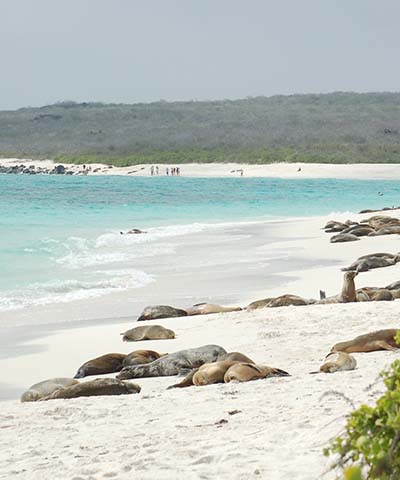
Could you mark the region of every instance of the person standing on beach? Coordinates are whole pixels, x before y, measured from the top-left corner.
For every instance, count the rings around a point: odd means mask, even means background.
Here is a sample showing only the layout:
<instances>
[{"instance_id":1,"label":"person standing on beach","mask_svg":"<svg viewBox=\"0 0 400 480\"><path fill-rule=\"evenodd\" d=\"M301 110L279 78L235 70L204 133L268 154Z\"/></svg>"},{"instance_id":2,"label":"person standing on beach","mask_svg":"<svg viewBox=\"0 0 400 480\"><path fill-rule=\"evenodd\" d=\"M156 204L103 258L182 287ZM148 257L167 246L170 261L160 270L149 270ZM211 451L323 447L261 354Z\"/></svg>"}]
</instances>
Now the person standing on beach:
<instances>
[{"instance_id":1,"label":"person standing on beach","mask_svg":"<svg viewBox=\"0 0 400 480\"><path fill-rule=\"evenodd\" d=\"M166 170L166 174L168 177L169 173L169 169L167 166Z\"/></svg>"},{"instance_id":2,"label":"person standing on beach","mask_svg":"<svg viewBox=\"0 0 400 480\"><path fill-rule=\"evenodd\" d=\"M151 176L154 176L154 166L151 166L150 173L151 171Z\"/></svg>"},{"instance_id":3,"label":"person standing on beach","mask_svg":"<svg viewBox=\"0 0 400 480\"><path fill-rule=\"evenodd\" d=\"M156 175L159 175L159 168L157 164L156 169Z\"/></svg>"},{"instance_id":4,"label":"person standing on beach","mask_svg":"<svg viewBox=\"0 0 400 480\"><path fill-rule=\"evenodd\" d=\"M177 166L176 171L177 176L181 175L180 174L180 168L178 167Z\"/></svg>"}]
</instances>

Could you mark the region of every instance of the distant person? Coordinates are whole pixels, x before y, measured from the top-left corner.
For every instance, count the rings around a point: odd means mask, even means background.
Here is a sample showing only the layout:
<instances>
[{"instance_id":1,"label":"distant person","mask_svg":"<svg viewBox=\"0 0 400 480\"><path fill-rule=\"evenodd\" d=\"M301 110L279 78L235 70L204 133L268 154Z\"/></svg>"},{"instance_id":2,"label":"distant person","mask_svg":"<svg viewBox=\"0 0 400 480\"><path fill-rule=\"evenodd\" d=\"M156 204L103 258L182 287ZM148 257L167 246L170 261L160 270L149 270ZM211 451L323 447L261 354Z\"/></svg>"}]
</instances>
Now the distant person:
<instances>
[{"instance_id":1,"label":"distant person","mask_svg":"<svg viewBox=\"0 0 400 480\"><path fill-rule=\"evenodd\" d=\"M177 166L176 171L177 176L181 175L180 174L180 168L178 167Z\"/></svg>"},{"instance_id":2,"label":"distant person","mask_svg":"<svg viewBox=\"0 0 400 480\"><path fill-rule=\"evenodd\" d=\"M154 166L151 166L151 171L150 169L151 175L152 176L154 176Z\"/></svg>"},{"instance_id":3,"label":"distant person","mask_svg":"<svg viewBox=\"0 0 400 480\"><path fill-rule=\"evenodd\" d=\"M159 175L159 168L160 167L156 166L156 175Z\"/></svg>"},{"instance_id":4,"label":"distant person","mask_svg":"<svg viewBox=\"0 0 400 480\"><path fill-rule=\"evenodd\" d=\"M169 169L167 166L166 170L166 174L168 177L169 173Z\"/></svg>"},{"instance_id":5,"label":"distant person","mask_svg":"<svg viewBox=\"0 0 400 480\"><path fill-rule=\"evenodd\" d=\"M242 177L244 173L243 169L241 169L240 172L240 176Z\"/></svg>"}]
</instances>

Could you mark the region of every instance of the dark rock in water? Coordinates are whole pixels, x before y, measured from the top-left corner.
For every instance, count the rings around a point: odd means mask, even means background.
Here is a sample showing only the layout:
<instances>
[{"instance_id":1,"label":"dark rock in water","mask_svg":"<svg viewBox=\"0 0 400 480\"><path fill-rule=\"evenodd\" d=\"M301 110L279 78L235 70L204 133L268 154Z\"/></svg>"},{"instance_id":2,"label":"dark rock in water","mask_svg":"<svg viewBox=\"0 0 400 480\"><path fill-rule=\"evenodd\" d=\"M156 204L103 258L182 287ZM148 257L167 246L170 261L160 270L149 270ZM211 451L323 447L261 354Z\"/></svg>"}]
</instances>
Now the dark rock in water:
<instances>
[{"instance_id":1,"label":"dark rock in water","mask_svg":"<svg viewBox=\"0 0 400 480\"><path fill-rule=\"evenodd\" d=\"M55 168L55 173L58 174L65 174L65 170L66 170L64 166L62 165L57 165Z\"/></svg>"},{"instance_id":2,"label":"dark rock in water","mask_svg":"<svg viewBox=\"0 0 400 480\"><path fill-rule=\"evenodd\" d=\"M160 305L154 306L149 306L144 309L142 313L138 319L138 321L142 321L156 319L178 317L187 316L187 312L184 310L175 308L170 306Z\"/></svg>"}]
</instances>

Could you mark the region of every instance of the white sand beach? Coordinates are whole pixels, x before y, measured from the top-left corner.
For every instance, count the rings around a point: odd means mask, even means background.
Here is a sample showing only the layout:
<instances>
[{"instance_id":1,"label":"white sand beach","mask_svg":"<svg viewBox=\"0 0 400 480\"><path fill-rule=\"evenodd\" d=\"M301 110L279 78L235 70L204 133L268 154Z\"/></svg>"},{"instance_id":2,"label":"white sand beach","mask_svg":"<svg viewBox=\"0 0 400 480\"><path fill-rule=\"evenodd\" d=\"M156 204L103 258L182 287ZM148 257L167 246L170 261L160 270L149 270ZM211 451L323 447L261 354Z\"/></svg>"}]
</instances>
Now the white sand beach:
<instances>
[{"instance_id":1,"label":"white sand beach","mask_svg":"<svg viewBox=\"0 0 400 480\"><path fill-rule=\"evenodd\" d=\"M1 402L0 445L1 479L101 479L106 478L137 479L246 479L250 478L311 480L336 478L322 452L332 438L343 430L347 413L362 403L373 403L384 390L378 373L399 356L400 352L380 352L355 354L358 364L356 370L331 374L309 375L318 368L333 344L380 328L399 328L399 301L377 302L289 307L150 321L174 329L177 339L128 343L122 343L119 333L135 325L133 317L123 322L58 331L48 336L27 341L26 346L42 347L36 352L0 360L1 382L18 387L56 376L73 376L82 362L101 354L111 352L126 353L141 348L170 352L211 343L220 345L228 351L240 351L259 363L289 371L290 377L273 378L240 384L225 384L170 390L165 388L177 381L176 377L133 380L143 388L140 394L116 397L85 398L21 404L16 400ZM285 250L303 258L316 260L307 269L286 271L283 275L287 280L279 285L264 287L262 283L241 297L241 306L258 299L288 293L316 298L321 288L331 296L340 290L343 274L340 270L362 255L374 252L398 252L398 235L362 238L359 242L330 245L329 236L321 230L327 217L283 222L284 238L264 246L269 256ZM383 286L400 279L400 264L361 273L356 278L356 286ZM112 296L105 300L104 316L113 309ZM127 314L121 303L114 304L115 316ZM64 316L75 310L80 307L65 305ZM268 264L259 264L259 273L268 270ZM324 259L331 259L335 264L325 265ZM400 216L399 211L390 211L390 216ZM333 217L345 221L350 215ZM352 219L368 217L352 215Z\"/></svg>"},{"instance_id":2,"label":"white sand beach","mask_svg":"<svg viewBox=\"0 0 400 480\"><path fill-rule=\"evenodd\" d=\"M296 178L294 179L307 178L368 179L374 180L381 179L393 180L400 179L400 164L324 164L295 162L297 163L248 164L238 163L185 164L159 165L159 176L166 176L166 168L176 167L180 169L180 175L187 177L240 177L242 172L244 177ZM151 176L151 164L135 165L127 167L116 167L98 163L87 165L91 170L84 169L83 165L59 163L50 160L39 160L10 158L8 159L0 159L0 166L6 166L10 167L23 164L28 168L32 166L51 169L56 165L62 165L75 173L84 173L90 175L116 175Z\"/></svg>"}]
</instances>

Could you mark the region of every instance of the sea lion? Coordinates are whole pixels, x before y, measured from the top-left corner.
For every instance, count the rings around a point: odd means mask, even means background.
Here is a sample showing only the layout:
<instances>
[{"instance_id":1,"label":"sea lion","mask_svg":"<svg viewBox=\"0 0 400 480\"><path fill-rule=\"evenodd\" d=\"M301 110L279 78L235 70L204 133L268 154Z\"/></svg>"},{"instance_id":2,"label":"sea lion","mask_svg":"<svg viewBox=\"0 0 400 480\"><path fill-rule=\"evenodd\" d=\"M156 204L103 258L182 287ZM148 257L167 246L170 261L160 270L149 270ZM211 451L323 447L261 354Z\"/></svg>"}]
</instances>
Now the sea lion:
<instances>
[{"instance_id":1,"label":"sea lion","mask_svg":"<svg viewBox=\"0 0 400 480\"><path fill-rule=\"evenodd\" d=\"M28 390L23 393L20 399L21 402L28 402L37 401L51 394L55 391L61 388L75 385L79 383L77 380L70 378L53 378L35 384L31 386Z\"/></svg>"},{"instance_id":2,"label":"sea lion","mask_svg":"<svg viewBox=\"0 0 400 480\"><path fill-rule=\"evenodd\" d=\"M144 365L137 365L123 368L117 376L118 379L123 380L133 378L139 378L163 376L170 376L179 374L183 369L195 369L208 362L213 362L217 360L226 353L225 349L217 345L207 345L199 347L183 350L177 352L171 353L152 362Z\"/></svg>"},{"instance_id":3,"label":"sea lion","mask_svg":"<svg viewBox=\"0 0 400 480\"><path fill-rule=\"evenodd\" d=\"M363 236L367 236L370 233L375 231L372 227L361 225L356 225L348 228L342 231L342 234L347 234L347 233L355 235L359 237Z\"/></svg>"},{"instance_id":4,"label":"sea lion","mask_svg":"<svg viewBox=\"0 0 400 480\"><path fill-rule=\"evenodd\" d=\"M129 366L149 363L163 356L168 355L167 353L159 353L154 351L148 350L136 350L127 355L123 362L123 367Z\"/></svg>"},{"instance_id":5,"label":"sea lion","mask_svg":"<svg viewBox=\"0 0 400 480\"><path fill-rule=\"evenodd\" d=\"M330 297L328 297L318 301L317 303L321 304L342 303L356 302L356 290L354 281L354 277L358 275L358 271L347 271L344 275L342 289L340 294Z\"/></svg>"},{"instance_id":6,"label":"sea lion","mask_svg":"<svg viewBox=\"0 0 400 480\"><path fill-rule=\"evenodd\" d=\"M255 301L249 304L246 308L246 310L250 310L248 311L264 308L276 297L271 297L269 298L263 299Z\"/></svg>"},{"instance_id":7,"label":"sea lion","mask_svg":"<svg viewBox=\"0 0 400 480\"><path fill-rule=\"evenodd\" d=\"M392 301L395 299L392 292L390 290L381 288L383 289L379 289L371 295L371 300L374 301Z\"/></svg>"},{"instance_id":8,"label":"sea lion","mask_svg":"<svg viewBox=\"0 0 400 480\"><path fill-rule=\"evenodd\" d=\"M214 304L202 303L197 304L192 306L194 307L186 308L187 316L199 315L212 314L226 312L240 311L243 309L240 307L225 307L218 305Z\"/></svg>"},{"instance_id":9,"label":"sea lion","mask_svg":"<svg viewBox=\"0 0 400 480\"><path fill-rule=\"evenodd\" d=\"M400 281L396 281L387 286L385 288L389 290L399 290L400 288Z\"/></svg>"},{"instance_id":10,"label":"sea lion","mask_svg":"<svg viewBox=\"0 0 400 480\"><path fill-rule=\"evenodd\" d=\"M377 268L381 268L394 265L397 261L397 256L392 256L392 258L383 256L374 256L372 255L365 258L359 258L348 267L342 268L341 271L346 271L355 270L359 272L362 272Z\"/></svg>"},{"instance_id":11,"label":"sea lion","mask_svg":"<svg viewBox=\"0 0 400 480\"><path fill-rule=\"evenodd\" d=\"M164 327L160 325L151 325L147 326L143 326L135 327L120 334L123 335L122 341L139 341L150 340L171 339L175 339L175 333L171 330Z\"/></svg>"},{"instance_id":12,"label":"sea lion","mask_svg":"<svg viewBox=\"0 0 400 480\"><path fill-rule=\"evenodd\" d=\"M163 305L158 305L154 306L147 306L143 311L137 320L140 321L150 320L157 319L178 317L187 316L187 312L185 310Z\"/></svg>"},{"instance_id":13,"label":"sea lion","mask_svg":"<svg viewBox=\"0 0 400 480\"><path fill-rule=\"evenodd\" d=\"M357 241L361 239L355 235L349 233L345 234L342 233L335 235L330 238L330 243L337 243L346 242Z\"/></svg>"},{"instance_id":14,"label":"sea lion","mask_svg":"<svg viewBox=\"0 0 400 480\"><path fill-rule=\"evenodd\" d=\"M330 221L332 222L328 222L325 226L324 229L326 232L327 233L340 232L348 228L348 225L345 223L340 222L336 221Z\"/></svg>"},{"instance_id":15,"label":"sea lion","mask_svg":"<svg viewBox=\"0 0 400 480\"><path fill-rule=\"evenodd\" d=\"M351 355L345 352L340 351L334 353L328 354L329 360L324 363L321 366L318 372L310 372L313 373L333 373L338 371L353 370L356 368L357 363L355 358Z\"/></svg>"},{"instance_id":16,"label":"sea lion","mask_svg":"<svg viewBox=\"0 0 400 480\"><path fill-rule=\"evenodd\" d=\"M116 379L106 378L102 378L80 383L79 384L59 389L47 396L40 399L40 401L44 401L54 399L66 399L91 396L116 395L134 394L140 392L141 388L139 385L129 382L124 382Z\"/></svg>"},{"instance_id":17,"label":"sea lion","mask_svg":"<svg viewBox=\"0 0 400 480\"><path fill-rule=\"evenodd\" d=\"M385 235L400 234L400 226L398 225L394 225L390 226L385 226L374 232L369 233L368 236L378 236Z\"/></svg>"},{"instance_id":18,"label":"sea lion","mask_svg":"<svg viewBox=\"0 0 400 480\"><path fill-rule=\"evenodd\" d=\"M124 360L126 356L125 354L112 353L101 356L90 360L84 363L78 370L74 378L83 378L87 376L94 375L98 375L118 372L122 369Z\"/></svg>"},{"instance_id":19,"label":"sea lion","mask_svg":"<svg viewBox=\"0 0 400 480\"><path fill-rule=\"evenodd\" d=\"M359 336L349 341L337 343L332 347L331 352L344 352L348 353L361 352L369 352L381 350L388 350L393 351L399 348L394 338L399 330L397 329L386 329L373 332Z\"/></svg>"},{"instance_id":20,"label":"sea lion","mask_svg":"<svg viewBox=\"0 0 400 480\"><path fill-rule=\"evenodd\" d=\"M228 368L235 363L241 362L250 363L254 363L250 358L245 355L238 352L229 352L229 353L222 355L218 361L204 364L198 368L193 370L179 383L169 386L167 389L188 387L194 385L201 384L203 385L213 383L223 382L224 375ZM196 384L194 382L194 377L198 372L202 372L202 374L197 376ZM199 383L201 382L205 382L206 376L210 379L208 383ZM213 365L217 365L216 369L208 368Z\"/></svg>"},{"instance_id":21,"label":"sea lion","mask_svg":"<svg viewBox=\"0 0 400 480\"><path fill-rule=\"evenodd\" d=\"M290 294L287 294L280 296L273 299L268 303L267 307L270 308L286 306L302 306L312 304L316 302L315 300L305 299L299 296Z\"/></svg>"},{"instance_id":22,"label":"sea lion","mask_svg":"<svg viewBox=\"0 0 400 480\"><path fill-rule=\"evenodd\" d=\"M244 382L254 380L261 379L274 376L291 376L288 372L276 368L260 365L256 365L248 363L237 363L228 369L224 376L224 382L228 383L232 381L240 382Z\"/></svg>"}]
</instances>

